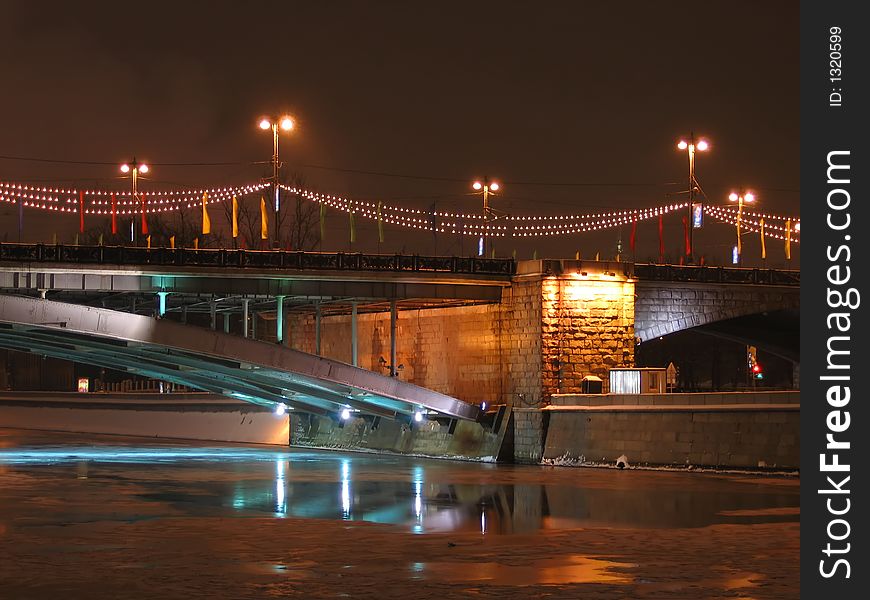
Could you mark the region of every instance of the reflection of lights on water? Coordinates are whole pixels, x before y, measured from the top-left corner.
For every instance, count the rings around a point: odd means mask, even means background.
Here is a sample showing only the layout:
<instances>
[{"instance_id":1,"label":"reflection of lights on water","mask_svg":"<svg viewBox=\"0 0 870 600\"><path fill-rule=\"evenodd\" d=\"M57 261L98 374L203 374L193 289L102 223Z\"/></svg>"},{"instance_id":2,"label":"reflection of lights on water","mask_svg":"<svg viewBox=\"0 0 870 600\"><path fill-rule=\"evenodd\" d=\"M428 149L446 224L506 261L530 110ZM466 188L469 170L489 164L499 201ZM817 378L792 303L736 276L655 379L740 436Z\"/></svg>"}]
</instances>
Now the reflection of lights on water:
<instances>
[{"instance_id":1,"label":"reflection of lights on water","mask_svg":"<svg viewBox=\"0 0 870 600\"><path fill-rule=\"evenodd\" d=\"M8 451L0 449L0 463L13 464L42 464L69 463L83 461L110 463L151 463L185 461L254 461L289 460L291 455L287 453L262 450L244 450L225 448L203 448L199 449L189 448L140 448L105 446L97 449L90 447L72 447L60 449L28 449ZM293 454L298 458L304 458L305 454Z\"/></svg>"},{"instance_id":2,"label":"reflection of lights on water","mask_svg":"<svg viewBox=\"0 0 870 600\"><path fill-rule=\"evenodd\" d=\"M276 511L282 514L286 512L285 500L286 494L284 470L285 466L284 461L279 459L280 460L276 460Z\"/></svg>"},{"instance_id":3,"label":"reflection of lights on water","mask_svg":"<svg viewBox=\"0 0 870 600\"><path fill-rule=\"evenodd\" d=\"M481 510L481 533L484 534L486 533L486 518L485 511Z\"/></svg>"},{"instance_id":4,"label":"reflection of lights on water","mask_svg":"<svg viewBox=\"0 0 870 600\"><path fill-rule=\"evenodd\" d=\"M415 465L413 472L414 498L414 511L416 522L412 528L413 533L422 533L423 529L422 523L423 519L422 512L422 500L423 478L423 468L419 465Z\"/></svg>"},{"instance_id":5,"label":"reflection of lights on water","mask_svg":"<svg viewBox=\"0 0 870 600\"><path fill-rule=\"evenodd\" d=\"M342 459L341 464L341 497L343 518L348 519L350 516L351 509L350 492L350 463L349 459Z\"/></svg>"}]
</instances>

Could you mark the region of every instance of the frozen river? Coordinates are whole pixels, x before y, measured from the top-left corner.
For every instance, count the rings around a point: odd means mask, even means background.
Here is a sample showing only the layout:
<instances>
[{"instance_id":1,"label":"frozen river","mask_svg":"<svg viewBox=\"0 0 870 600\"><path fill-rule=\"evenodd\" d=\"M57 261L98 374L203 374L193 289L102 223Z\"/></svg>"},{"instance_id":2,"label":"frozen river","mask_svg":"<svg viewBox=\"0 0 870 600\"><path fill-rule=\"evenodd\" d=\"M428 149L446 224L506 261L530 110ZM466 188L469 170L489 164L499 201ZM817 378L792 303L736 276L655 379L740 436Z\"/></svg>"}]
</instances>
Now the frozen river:
<instances>
[{"instance_id":1,"label":"frozen river","mask_svg":"<svg viewBox=\"0 0 870 600\"><path fill-rule=\"evenodd\" d=\"M318 597L465 597L469 594L497 597L661 597L798 597L799 478L795 477L500 465L348 453L18 431L0 429L0 598L11 598Z\"/></svg>"}]
</instances>

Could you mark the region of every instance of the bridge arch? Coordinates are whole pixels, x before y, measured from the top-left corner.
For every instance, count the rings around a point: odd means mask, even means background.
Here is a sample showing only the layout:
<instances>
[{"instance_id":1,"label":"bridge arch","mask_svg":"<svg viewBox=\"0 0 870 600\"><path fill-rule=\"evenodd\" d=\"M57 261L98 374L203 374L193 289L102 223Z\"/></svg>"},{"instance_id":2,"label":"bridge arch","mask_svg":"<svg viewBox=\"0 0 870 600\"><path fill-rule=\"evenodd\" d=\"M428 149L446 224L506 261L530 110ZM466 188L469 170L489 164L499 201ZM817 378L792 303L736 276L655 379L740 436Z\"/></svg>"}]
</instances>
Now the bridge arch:
<instances>
[{"instance_id":1,"label":"bridge arch","mask_svg":"<svg viewBox=\"0 0 870 600\"><path fill-rule=\"evenodd\" d=\"M779 310L800 309L800 292L799 287L760 285L725 286L712 284L638 281L636 285L635 316L635 336L642 342L680 331L729 319Z\"/></svg>"}]
</instances>

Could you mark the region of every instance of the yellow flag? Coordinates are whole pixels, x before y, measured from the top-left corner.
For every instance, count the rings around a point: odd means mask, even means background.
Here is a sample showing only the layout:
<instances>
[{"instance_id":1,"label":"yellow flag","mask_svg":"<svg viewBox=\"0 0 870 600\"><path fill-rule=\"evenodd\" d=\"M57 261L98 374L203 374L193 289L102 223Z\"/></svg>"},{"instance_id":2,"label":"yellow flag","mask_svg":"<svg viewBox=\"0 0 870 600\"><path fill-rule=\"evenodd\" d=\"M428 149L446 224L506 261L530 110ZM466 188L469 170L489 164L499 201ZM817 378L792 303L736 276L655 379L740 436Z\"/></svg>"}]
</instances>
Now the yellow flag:
<instances>
[{"instance_id":1,"label":"yellow flag","mask_svg":"<svg viewBox=\"0 0 870 600\"><path fill-rule=\"evenodd\" d=\"M269 235L268 230L268 216L265 199L264 197L261 197L261 203L260 207L261 217L261 239L264 240L268 239Z\"/></svg>"},{"instance_id":2,"label":"yellow flag","mask_svg":"<svg viewBox=\"0 0 870 600\"><path fill-rule=\"evenodd\" d=\"M175 236L173 235L172 237L171 235L169 239L170 243L170 247L171 249L175 249Z\"/></svg>"},{"instance_id":3,"label":"yellow flag","mask_svg":"<svg viewBox=\"0 0 870 600\"><path fill-rule=\"evenodd\" d=\"M146 240L147 248L150 249L151 247L151 234L147 235Z\"/></svg>"},{"instance_id":4,"label":"yellow flag","mask_svg":"<svg viewBox=\"0 0 870 600\"><path fill-rule=\"evenodd\" d=\"M237 239L238 235L238 202L235 194L232 199L232 237Z\"/></svg>"},{"instance_id":5,"label":"yellow flag","mask_svg":"<svg viewBox=\"0 0 870 600\"><path fill-rule=\"evenodd\" d=\"M210 233L210 220L207 209L207 205L208 199L207 192L204 192L202 200L202 234L206 235Z\"/></svg>"},{"instance_id":6,"label":"yellow flag","mask_svg":"<svg viewBox=\"0 0 870 600\"><path fill-rule=\"evenodd\" d=\"M760 218L759 222L760 228L761 250L761 255L762 259L766 259L766 249L765 245L764 226L764 219Z\"/></svg>"},{"instance_id":7,"label":"yellow flag","mask_svg":"<svg viewBox=\"0 0 870 600\"><path fill-rule=\"evenodd\" d=\"M197 250L199 249L199 238L197 237L198 238L194 238L194 249Z\"/></svg>"},{"instance_id":8,"label":"yellow flag","mask_svg":"<svg viewBox=\"0 0 870 600\"><path fill-rule=\"evenodd\" d=\"M791 253L790 249L791 239L791 220L787 220L786 223L785 249L786 260L791 260Z\"/></svg>"}]
</instances>

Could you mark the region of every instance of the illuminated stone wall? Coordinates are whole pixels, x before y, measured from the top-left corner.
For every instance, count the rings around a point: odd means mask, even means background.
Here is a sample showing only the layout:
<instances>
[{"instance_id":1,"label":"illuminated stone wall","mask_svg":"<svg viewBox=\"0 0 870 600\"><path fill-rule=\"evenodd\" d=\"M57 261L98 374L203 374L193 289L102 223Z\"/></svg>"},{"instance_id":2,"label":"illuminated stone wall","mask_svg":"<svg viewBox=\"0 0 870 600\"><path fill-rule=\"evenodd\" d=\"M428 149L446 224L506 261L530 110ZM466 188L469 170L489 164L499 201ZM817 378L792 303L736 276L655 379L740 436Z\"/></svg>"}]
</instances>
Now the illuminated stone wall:
<instances>
[{"instance_id":1,"label":"illuminated stone wall","mask_svg":"<svg viewBox=\"0 0 870 600\"><path fill-rule=\"evenodd\" d=\"M599 375L606 384L608 368L634 366L634 284L623 275L608 275L608 269L618 268L603 262L598 267L606 273L582 278L571 264L567 273L556 276L545 275L543 261L529 261L535 263L529 271L515 277L510 287L504 290L500 304L398 311L397 329L397 360L400 379L471 402L505 403L520 408L541 407L552 393L580 393L583 375ZM390 312L381 312L358 315L358 366L387 375L390 356ZM344 362L351 363L351 326L349 314L322 318L321 355ZM294 348L313 353L315 349L314 319L311 315L288 315L289 344ZM585 269L595 268L595 263L586 263Z\"/></svg>"},{"instance_id":2,"label":"illuminated stone wall","mask_svg":"<svg viewBox=\"0 0 870 600\"><path fill-rule=\"evenodd\" d=\"M585 278L575 274L545 277L542 282L542 295L543 393L544 397L559 393L580 393L582 378L587 375L599 376L603 381L603 390L607 392L609 368L634 366L634 283L622 277L606 275L594 275L590 273Z\"/></svg>"}]
</instances>

